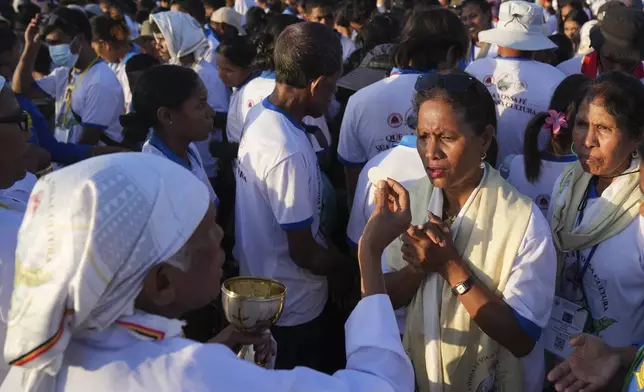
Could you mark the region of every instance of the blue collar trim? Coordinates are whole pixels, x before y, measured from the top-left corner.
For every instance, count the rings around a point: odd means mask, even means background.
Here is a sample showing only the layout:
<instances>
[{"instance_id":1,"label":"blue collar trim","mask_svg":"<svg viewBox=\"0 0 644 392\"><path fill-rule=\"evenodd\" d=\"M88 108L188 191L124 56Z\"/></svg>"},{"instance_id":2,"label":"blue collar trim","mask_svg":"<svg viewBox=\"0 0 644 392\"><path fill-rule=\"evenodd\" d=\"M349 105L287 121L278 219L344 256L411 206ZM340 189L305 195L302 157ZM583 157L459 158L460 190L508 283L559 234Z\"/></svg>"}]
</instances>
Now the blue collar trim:
<instances>
[{"instance_id":1,"label":"blue collar trim","mask_svg":"<svg viewBox=\"0 0 644 392\"><path fill-rule=\"evenodd\" d=\"M544 151L540 152L540 157L542 160L554 162L564 162L568 163L570 162L574 162L578 160L577 156L573 154L564 155L560 156L554 155L548 152Z\"/></svg>"},{"instance_id":2,"label":"blue collar trim","mask_svg":"<svg viewBox=\"0 0 644 392\"><path fill-rule=\"evenodd\" d=\"M263 106L267 109L280 113L282 115L297 128L303 131L305 131L305 129L303 125L297 122L287 113L281 108L277 106L270 102L269 97L266 97L262 102Z\"/></svg>"},{"instance_id":3,"label":"blue collar trim","mask_svg":"<svg viewBox=\"0 0 644 392\"><path fill-rule=\"evenodd\" d=\"M264 70L260 75L261 78L269 79L271 80L275 80L276 76L276 74L274 70Z\"/></svg>"},{"instance_id":4,"label":"blue collar trim","mask_svg":"<svg viewBox=\"0 0 644 392\"><path fill-rule=\"evenodd\" d=\"M506 57L498 55L494 57L496 58L494 59L501 59L519 61L533 61L533 59L532 58L528 58L513 56L508 56Z\"/></svg>"},{"instance_id":5,"label":"blue collar trim","mask_svg":"<svg viewBox=\"0 0 644 392\"><path fill-rule=\"evenodd\" d=\"M260 76L260 74L256 72L252 72L248 77L241 85L237 87L238 90L242 88L251 81L259 76Z\"/></svg>"},{"instance_id":6,"label":"blue collar trim","mask_svg":"<svg viewBox=\"0 0 644 392\"><path fill-rule=\"evenodd\" d=\"M592 199L600 197L597 191L597 177L593 176L589 184L589 189L587 195L587 199Z\"/></svg>"},{"instance_id":7,"label":"blue collar trim","mask_svg":"<svg viewBox=\"0 0 644 392\"><path fill-rule=\"evenodd\" d=\"M414 135L407 135L403 136L399 143L399 145L414 148L417 146L417 137Z\"/></svg>"},{"instance_id":8,"label":"blue collar trim","mask_svg":"<svg viewBox=\"0 0 644 392\"><path fill-rule=\"evenodd\" d=\"M148 139L148 143L156 148L164 154L167 158L176 163L191 171L191 165L189 161L187 162L182 159L176 154L158 137L154 131L153 131Z\"/></svg>"}]
</instances>

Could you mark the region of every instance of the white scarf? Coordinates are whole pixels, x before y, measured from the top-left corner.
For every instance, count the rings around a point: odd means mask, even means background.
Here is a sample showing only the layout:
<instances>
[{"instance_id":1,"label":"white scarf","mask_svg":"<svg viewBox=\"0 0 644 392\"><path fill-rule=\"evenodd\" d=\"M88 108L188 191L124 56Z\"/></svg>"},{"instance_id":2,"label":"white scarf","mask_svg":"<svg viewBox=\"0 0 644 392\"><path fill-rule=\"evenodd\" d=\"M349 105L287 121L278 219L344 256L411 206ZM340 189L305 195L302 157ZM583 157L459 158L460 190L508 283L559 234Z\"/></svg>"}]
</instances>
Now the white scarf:
<instances>
[{"instance_id":1,"label":"white scarf","mask_svg":"<svg viewBox=\"0 0 644 392\"><path fill-rule=\"evenodd\" d=\"M180 65L179 59L190 54L194 54L195 60L200 60L209 48L209 45L202 28L196 20L191 16L185 13L176 11L168 11L150 15L150 21L156 23L160 30L167 44L168 50L171 57L169 63L176 65Z\"/></svg>"},{"instance_id":2,"label":"white scarf","mask_svg":"<svg viewBox=\"0 0 644 392\"><path fill-rule=\"evenodd\" d=\"M142 281L150 268L174 255L185 243L202 220L210 204L207 188L186 169L164 158L142 153L122 153L93 158L52 173L39 180L31 195L19 234L16 255L16 274L4 356L10 364L26 368L23 386L24 392L50 392L55 390L56 377L61 367L66 348L75 334L91 329L100 331L110 326L117 320L134 314L134 302L141 289Z\"/></svg>"}]
</instances>

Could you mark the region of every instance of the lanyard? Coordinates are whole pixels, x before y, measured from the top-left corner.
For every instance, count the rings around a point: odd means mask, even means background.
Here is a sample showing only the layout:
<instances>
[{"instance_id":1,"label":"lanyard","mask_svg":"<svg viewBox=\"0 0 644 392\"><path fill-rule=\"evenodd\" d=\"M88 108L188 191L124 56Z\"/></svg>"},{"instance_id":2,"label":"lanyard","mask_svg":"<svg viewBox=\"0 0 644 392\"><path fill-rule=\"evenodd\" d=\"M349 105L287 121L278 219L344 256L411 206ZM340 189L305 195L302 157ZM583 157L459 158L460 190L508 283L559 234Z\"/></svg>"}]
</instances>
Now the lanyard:
<instances>
[{"instance_id":1,"label":"lanyard","mask_svg":"<svg viewBox=\"0 0 644 392\"><path fill-rule=\"evenodd\" d=\"M65 94L64 101L65 108L63 116L61 120L61 124L62 128L67 129L70 124L69 114L71 109L72 101L72 95L75 90L77 86L81 84L90 68L94 65L99 61L99 57L96 57L83 72L79 75L77 80L72 80L73 68L69 71L67 86L65 90Z\"/></svg>"}]
</instances>

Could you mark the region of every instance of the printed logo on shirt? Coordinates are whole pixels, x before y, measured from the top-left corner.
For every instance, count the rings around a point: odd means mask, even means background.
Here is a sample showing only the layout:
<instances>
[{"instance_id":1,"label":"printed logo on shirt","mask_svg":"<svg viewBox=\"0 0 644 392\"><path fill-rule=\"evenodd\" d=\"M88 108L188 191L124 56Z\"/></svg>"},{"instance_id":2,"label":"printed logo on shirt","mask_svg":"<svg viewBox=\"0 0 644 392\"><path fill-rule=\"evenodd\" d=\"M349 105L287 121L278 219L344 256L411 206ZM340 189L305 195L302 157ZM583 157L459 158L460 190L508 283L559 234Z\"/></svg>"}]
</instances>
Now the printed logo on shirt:
<instances>
[{"instance_id":1,"label":"printed logo on shirt","mask_svg":"<svg viewBox=\"0 0 644 392\"><path fill-rule=\"evenodd\" d=\"M249 109L253 107L255 104L256 103L252 100L248 100L247 103L247 108L249 108Z\"/></svg>"},{"instance_id":2,"label":"printed logo on shirt","mask_svg":"<svg viewBox=\"0 0 644 392\"><path fill-rule=\"evenodd\" d=\"M467 392L503 392L503 382L506 376L507 371L503 371L500 366L496 353L489 355L485 355L477 358L472 367L467 382ZM480 377L480 372L477 371L481 366L486 367L482 371L488 375L477 385L474 384L476 378Z\"/></svg>"},{"instance_id":3,"label":"printed logo on shirt","mask_svg":"<svg viewBox=\"0 0 644 392\"><path fill-rule=\"evenodd\" d=\"M494 85L495 80L493 76L494 75L488 75L484 77L483 82L486 87L489 87Z\"/></svg>"},{"instance_id":4,"label":"printed logo on shirt","mask_svg":"<svg viewBox=\"0 0 644 392\"><path fill-rule=\"evenodd\" d=\"M375 147L378 152L385 151L399 144L403 137L411 133L394 133L389 135L388 135L383 139L381 144L377 144Z\"/></svg>"},{"instance_id":5,"label":"printed logo on shirt","mask_svg":"<svg viewBox=\"0 0 644 392\"><path fill-rule=\"evenodd\" d=\"M388 115L387 121L388 125L392 128L399 128L403 123L403 118L401 114L399 113L392 113Z\"/></svg>"}]
</instances>

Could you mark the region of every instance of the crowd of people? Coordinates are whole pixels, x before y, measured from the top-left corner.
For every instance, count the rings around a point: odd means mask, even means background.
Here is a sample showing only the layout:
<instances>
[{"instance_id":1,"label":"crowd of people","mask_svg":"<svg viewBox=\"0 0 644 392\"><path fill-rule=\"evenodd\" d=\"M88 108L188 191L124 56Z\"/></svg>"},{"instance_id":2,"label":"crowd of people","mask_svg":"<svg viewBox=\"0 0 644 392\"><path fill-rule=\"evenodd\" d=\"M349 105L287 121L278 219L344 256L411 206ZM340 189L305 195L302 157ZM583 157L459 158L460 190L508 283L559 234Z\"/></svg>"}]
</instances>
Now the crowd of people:
<instances>
[{"instance_id":1,"label":"crowd of people","mask_svg":"<svg viewBox=\"0 0 644 392\"><path fill-rule=\"evenodd\" d=\"M159 0L0 1L0 348L0 392L223 391L515 392L644 391L644 140L644 13L640 0L508 0ZM279 319L265 332L240 331L225 319L220 290L223 280L237 276L267 277L286 285L286 297Z\"/></svg>"}]
</instances>

